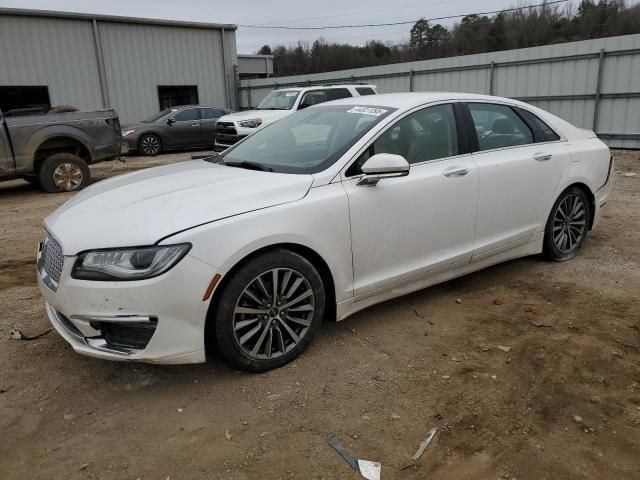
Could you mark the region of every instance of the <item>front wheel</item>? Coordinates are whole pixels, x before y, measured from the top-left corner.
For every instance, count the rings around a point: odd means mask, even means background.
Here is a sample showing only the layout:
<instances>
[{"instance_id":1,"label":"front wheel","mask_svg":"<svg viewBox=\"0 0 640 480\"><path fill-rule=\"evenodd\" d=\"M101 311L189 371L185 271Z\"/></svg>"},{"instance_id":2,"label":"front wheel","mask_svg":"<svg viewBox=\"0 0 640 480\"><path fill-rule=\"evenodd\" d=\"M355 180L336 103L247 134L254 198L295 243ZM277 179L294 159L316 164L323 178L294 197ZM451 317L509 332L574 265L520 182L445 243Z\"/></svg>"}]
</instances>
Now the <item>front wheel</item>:
<instances>
[{"instance_id":1,"label":"front wheel","mask_svg":"<svg viewBox=\"0 0 640 480\"><path fill-rule=\"evenodd\" d=\"M544 245L544 253L547 258L556 261L564 261L574 258L584 243L588 232L591 210L591 203L583 190L577 187L571 187L563 192L553 206L545 228Z\"/></svg>"},{"instance_id":2,"label":"front wheel","mask_svg":"<svg viewBox=\"0 0 640 480\"><path fill-rule=\"evenodd\" d=\"M260 372L280 367L299 356L308 346L319 329L325 310L325 291L321 277L313 265L303 257L289 250L279 249L256 257L238 270L225 287L215 313L215 331L219 350L227 362L235 368L251 372Z\"/></svg>"},{"instance_id":3,"label":"front wheel","mask_svg":"<svg viewBox=\"0 0 640 480\"><path fill-rule=\"evenodd\" d=\"M160 138L155 135L151 134L146 134L141 137L139 141L138 148L139 152L146 156L155 156L161 152L162 146Z\"/></svg>"},{"instance_id":4,"label":"front wheel","mask_svg":"<svg viewBox=\"0 0 640 480\"><path fill-rule=\"evenodd\" d=\"M38 179L40 184L44 190L50 193L75 191L83 189L90 183L91 179L90 170L87 164L83 159L76 155L68 153L59 153L50 156L44 160L38 171Z\"/></svg>"}]
</instances>

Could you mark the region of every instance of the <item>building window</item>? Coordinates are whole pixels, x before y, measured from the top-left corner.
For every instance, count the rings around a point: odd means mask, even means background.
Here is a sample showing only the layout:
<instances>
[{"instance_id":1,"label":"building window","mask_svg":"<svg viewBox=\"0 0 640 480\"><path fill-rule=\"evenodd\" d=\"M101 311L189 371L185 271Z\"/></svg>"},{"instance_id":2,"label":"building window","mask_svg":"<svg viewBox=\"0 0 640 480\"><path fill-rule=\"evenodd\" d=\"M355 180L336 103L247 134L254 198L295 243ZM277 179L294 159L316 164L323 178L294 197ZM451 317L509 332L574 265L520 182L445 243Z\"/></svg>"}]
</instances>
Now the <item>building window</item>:
<instances>
[{"instance_id":1,"label":"building window","mask_svg":"<svg viewBox=\"0 0 640 480\"><path fill-rule=\"evenodd\" d=\"M0 110L7 116L29 115L46 113L51 107L49 94L47 86L0 86Z\"/></svg>"},{"instance_id":2,"label":"building window","mask_svg":"<svg viewBox=\"0 0 640 480\"><path fill-rule=\"evenodd\" d=\"M198 104L198 95L197 86L193 85L181 86L171 85L173 86L158 86L158 93L160 110L162 110L183 105L194 105Z\"/></svg>"}]
</instances>

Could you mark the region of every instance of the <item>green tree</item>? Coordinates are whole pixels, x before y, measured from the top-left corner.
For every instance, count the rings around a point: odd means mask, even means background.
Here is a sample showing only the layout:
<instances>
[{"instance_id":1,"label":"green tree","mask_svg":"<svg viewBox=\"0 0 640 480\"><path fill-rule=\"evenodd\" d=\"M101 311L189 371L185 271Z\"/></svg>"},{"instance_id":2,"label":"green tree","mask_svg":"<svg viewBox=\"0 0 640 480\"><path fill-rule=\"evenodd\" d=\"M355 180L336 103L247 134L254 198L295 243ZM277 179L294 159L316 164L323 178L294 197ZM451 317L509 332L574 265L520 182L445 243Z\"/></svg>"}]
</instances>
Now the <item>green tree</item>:
<instances>
[{"instance_id":1,"label":"green tree","mask_svg":"<svg viewBox=\"0 0 640 480\"><path fill-rule=\"evenodd\" d=\"M270 46L268 45L263 45L258 52L259 55L272 55L272 51Z\"/></svg>"}]
</instances>

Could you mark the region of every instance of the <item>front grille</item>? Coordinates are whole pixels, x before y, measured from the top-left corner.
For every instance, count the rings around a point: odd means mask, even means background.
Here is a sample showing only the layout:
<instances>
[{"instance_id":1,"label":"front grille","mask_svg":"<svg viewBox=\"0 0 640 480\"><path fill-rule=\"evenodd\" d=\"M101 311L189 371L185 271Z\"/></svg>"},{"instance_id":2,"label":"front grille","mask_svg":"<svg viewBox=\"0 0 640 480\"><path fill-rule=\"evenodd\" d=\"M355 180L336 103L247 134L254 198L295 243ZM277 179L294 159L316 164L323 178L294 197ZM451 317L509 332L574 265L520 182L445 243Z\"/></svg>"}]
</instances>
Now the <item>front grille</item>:
<instances>
[{"instance_id":1,"label":"front grille","mask_svg":"<svg viewBox=\"0 0 640 480\"><path fill-rule=\"evenodd\" d=\"M217 133L225 135L237 135L237 131L233 122L220 122L220 121L216 123L216 129Z\"/></svg>"},{"instance_id":2,"label":"front grille","mask_svg":"<svg viewBox=\"0 0 640 480\"><path fill-rule=\"evenodd\" d=\"M64 258L61 247L56 240L53 239L49 234L45 232L45 236L43 240L39 268L45 272L50 278L54 280L56 284L59 283L61 276L64 262Z\"/></svg>"}]
</instances>

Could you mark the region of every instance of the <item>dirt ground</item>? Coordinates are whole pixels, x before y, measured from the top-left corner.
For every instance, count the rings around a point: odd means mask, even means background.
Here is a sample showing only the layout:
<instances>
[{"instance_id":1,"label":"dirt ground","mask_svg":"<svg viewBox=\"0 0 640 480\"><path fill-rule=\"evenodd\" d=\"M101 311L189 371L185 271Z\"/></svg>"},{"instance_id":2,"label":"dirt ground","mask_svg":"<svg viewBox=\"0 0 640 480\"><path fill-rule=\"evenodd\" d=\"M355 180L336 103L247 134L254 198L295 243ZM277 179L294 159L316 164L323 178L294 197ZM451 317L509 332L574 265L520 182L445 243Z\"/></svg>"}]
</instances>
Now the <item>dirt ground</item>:
<instances>
[{"instance_id":1,"label":"dirt ground","mask_svg":"<svg viewBox=\"0 0 640 480\"><path fill-rule=\"evenodd\" d=\"M345 479L360 478L326 442L327 432L335 432L350 452L358 457L383 462L382 479L530 480L640 478L640 153L616 152L618 176L614 196L578 258L567 263L550 263L536 257L514 261L371 308L337 324L326 323L312 346L297 362L262 376L234 372L215 358L203 365L167 367L102 361L79 356L54 331L32 342L11 339L12 328L32 335L50 328L35 281L35 252L43 218L70 197L66 194L47 195L18 180L0 185L0 479L25 479ZM93 174L99 179L135 169L189 158L189 153L97 166ZM433 426L440 429L422 457L412 465L410 458Z\"/></svg>"}]
</instances>

